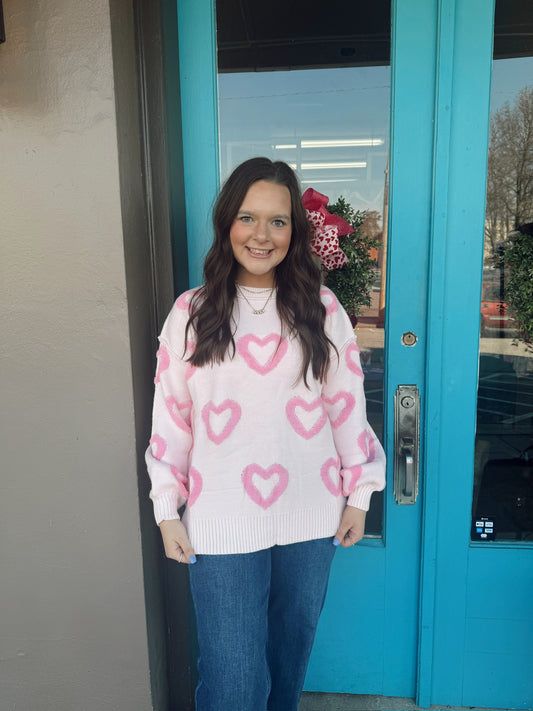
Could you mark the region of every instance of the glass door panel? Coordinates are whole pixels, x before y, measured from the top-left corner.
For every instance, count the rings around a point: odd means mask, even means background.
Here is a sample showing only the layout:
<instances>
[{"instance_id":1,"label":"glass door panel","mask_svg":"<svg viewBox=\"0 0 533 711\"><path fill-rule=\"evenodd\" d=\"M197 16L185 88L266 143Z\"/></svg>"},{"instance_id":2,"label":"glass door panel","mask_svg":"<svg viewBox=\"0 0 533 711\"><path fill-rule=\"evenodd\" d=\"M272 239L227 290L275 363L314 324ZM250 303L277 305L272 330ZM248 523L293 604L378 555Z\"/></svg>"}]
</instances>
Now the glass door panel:
<instances>
[{"instance_id":1,"label":"glass door panel","mask_svg":"<svg viewBox=\"0 0 533 711\"><path fill-rule=\"evenodd\" d=\"M533 540L533 368L532 325L533 279L531 271L533 260L533 55L533 48L523 32L527 17L509 13L510 3L499 2L496 6L496 25L491 97L490 138L488 164L484 259L481 304L480 356L472 524L472 541Z\"/></svg>"},{"instance_id":2,"label":"glass door panel","mask_svg":"<svg viewBox=\"0 0 533 711\"><path fill-rule=\"evenodd\" d=\"M218 89L220 163L221 180L225 179L236 165L253 156L264 156L289 163L297 171L303 190L311 187L328 197L330 206L342 199L353 212L353 222L358 225L357 239L370 237L374 246L368 249L373 263L365 288L367 304L348 310L353 321L361 350L370 423L383 442L383 410L385 267L386 236L383 217L387 208L387 174L389 143L390 88L389 48L390 44L389 3L380 3L354 18L355 4L345 3L341 12L321 14L319 5L302 4L303 19L295 7L280 2L267 7L259 3L236 7L226 0L218 0L217 5ZM373 495L367 522L367 536L380 536L382 532L383 495ZM336 285L324 269L324 282L336 292ZM357 27L357 34L346 34L350 27Z\"/></svg>"}]
</instances>

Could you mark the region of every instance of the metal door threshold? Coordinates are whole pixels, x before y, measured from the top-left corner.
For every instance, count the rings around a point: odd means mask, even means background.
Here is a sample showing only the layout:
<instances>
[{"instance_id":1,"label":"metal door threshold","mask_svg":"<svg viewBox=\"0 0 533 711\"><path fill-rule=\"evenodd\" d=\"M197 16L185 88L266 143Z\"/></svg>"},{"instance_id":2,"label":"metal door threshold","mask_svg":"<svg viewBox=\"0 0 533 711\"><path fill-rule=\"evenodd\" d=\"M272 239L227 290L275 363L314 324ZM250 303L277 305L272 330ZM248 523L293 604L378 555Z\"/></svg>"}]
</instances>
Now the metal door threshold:
<instances>
[{"instance_id":1,"label":"metal door threshold","mask_svg":"<svg viewBox=\"0 0 533 711\"><path fill-rule=\"evenodd\" d=\"M403 698L365 695L339 694L334 694L311 692L304 692L297 711L427 711L416 705L412 700ZM494 709L471 707L432 706L429 711L514 711L510 709Z\"/></svg>"}]
</instances>

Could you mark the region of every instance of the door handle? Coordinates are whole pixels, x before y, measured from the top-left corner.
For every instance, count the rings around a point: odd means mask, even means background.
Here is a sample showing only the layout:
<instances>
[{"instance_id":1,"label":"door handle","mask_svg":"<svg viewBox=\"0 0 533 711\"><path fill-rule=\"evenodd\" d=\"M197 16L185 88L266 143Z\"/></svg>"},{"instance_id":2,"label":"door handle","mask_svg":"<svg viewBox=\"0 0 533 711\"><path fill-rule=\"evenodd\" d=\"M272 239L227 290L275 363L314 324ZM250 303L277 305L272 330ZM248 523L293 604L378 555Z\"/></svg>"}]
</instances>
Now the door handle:
<instances>
[{"instance_id":1,"label":"door handle","mask_svg":"<svg viewBox=\"0 0 533 711\"><path fill-rule=\"evenodd\" d=\"M415 503L418 495L419 469L419 430L420 398L419 391L416 385L398 385L394 398L394 494L396 502L401 505L411 505Z\"/></svg>"},{"instance_id":2,"label":"door handle","mask_svg":"<svg viewBox=\"0 0 533 711\"><path fill-rule=\"evenodd\" d=\"M411 496L414 488L414 457L410 454L404 452L405 482L405 488L404 492L405 496Z\"/></svg>"}]
</instances>

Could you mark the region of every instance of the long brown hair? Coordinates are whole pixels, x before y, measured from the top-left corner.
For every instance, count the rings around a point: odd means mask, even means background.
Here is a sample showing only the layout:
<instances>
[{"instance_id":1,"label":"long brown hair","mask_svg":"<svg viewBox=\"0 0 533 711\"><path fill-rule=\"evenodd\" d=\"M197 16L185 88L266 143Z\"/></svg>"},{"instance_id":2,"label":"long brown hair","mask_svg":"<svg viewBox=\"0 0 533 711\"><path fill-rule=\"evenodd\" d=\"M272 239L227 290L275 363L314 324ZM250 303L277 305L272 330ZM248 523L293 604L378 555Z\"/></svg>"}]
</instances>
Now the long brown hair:
<instances>
[{"instance_id":1,"label":"long brown hair","mask_svg":"<svg viewBox=\"0 0 533 711\"><path fill-rule=\"evenodd\" d=\"M320 299L320 270L313 259L310 249L310 228L302 203L298 180L292 169L284 162L273 162L264 156L247 160L235 169L222 187L213 211L214 240L204 262L204 285L196 291L191 301L185 337L186 344L190 326L195 331L197 343L194 352L189 359L192 365L199 367L209 363L222 362L228 352L233 357L235 349L232 326L232 315L235 296L238 264L234 257L229 235L230 229L251 185L258 181L265 181L287 187L290 193L292 231L288 253L275 269L275 284L277 288L277 309L283 328L299 337L303 356L300 374L307 386L307 372L310 364L314 378L323 381L329 364L331 343L324 331L326 311Z\"/></svg>"}]
</instances>

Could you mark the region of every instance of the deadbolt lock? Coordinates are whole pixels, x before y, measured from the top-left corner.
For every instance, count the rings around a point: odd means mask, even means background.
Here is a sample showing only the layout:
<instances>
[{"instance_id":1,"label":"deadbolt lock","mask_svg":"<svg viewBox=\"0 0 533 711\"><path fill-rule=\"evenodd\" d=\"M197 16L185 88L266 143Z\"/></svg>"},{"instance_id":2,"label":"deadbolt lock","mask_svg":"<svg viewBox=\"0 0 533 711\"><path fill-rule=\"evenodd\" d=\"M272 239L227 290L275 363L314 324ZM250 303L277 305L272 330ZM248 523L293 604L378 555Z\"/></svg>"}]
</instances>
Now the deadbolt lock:
<instances>
[{"instance_id":1,"label":"deadbolt lock","mask_svg":"<svg viewBox=\"0 0 533 711\"><path fill-rule=\"evenodd\" d=\"M418 339L415 333L411 331L408 331L402 334L401 340L403 345L408 347L412 347L416 344Z\"/></svg>"}]
</instances>

